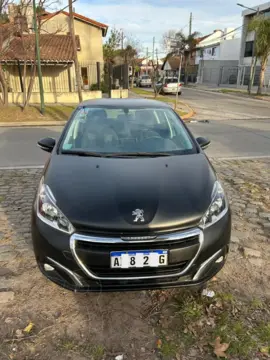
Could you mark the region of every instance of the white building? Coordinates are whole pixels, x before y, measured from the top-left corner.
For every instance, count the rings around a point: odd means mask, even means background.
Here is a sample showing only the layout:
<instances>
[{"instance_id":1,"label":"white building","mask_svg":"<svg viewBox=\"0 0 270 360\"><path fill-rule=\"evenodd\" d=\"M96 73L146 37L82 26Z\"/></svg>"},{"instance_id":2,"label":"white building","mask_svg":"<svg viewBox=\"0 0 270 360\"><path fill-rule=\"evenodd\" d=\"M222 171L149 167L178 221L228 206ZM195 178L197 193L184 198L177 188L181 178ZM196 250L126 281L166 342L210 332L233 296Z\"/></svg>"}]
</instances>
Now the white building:
<instances>
[{"instance_id":1,"label":"white building","mask_svg":"<svg viewBox=\"0 0 270 360\"><path fill-rule=\"evenodd\" d=\"M250 9L244 10L242 13L243 21L240 51L239 61L239 65L240 69L238 77L238 85L247 85L249 80L250 74L250 68L252 60L253 51L254 43L254 31L248 31L248 26L250 22L254 17L258 11L263 15L270 18L270 2L254 6ZM268 66L265 75L265 79L264 84L269 87L270 85L270 57L268 61ZM255 75L254 81L254 85L258 84L260 68L260 62L258 59Z\"/></svg>"},{"instance_id":2,"label":"white building","mask_svg":"<svg viewBox=\"0 0 270 360\"><path fill-rule=\"evenodd\" d=\"M220 30L216 30L211 34L206 37L196 46L198 50L196 51L196 55L195 64L199 64L201 59L206 60L237 60L239 59L241 39L236 37L236 32L234 28L226 28L224 31Z\"/></svg>"}]
</instances>

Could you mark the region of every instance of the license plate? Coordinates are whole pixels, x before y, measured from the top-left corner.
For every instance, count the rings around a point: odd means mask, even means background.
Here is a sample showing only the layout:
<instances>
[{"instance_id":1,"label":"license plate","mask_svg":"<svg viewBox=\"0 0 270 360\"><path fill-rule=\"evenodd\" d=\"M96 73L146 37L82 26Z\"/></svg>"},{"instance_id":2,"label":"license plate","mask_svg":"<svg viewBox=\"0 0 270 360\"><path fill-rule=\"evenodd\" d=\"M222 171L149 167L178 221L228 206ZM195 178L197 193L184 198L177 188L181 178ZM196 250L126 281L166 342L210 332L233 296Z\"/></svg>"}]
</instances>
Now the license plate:
<instances>
[{"instance_id":1,"label":"license plate","mask_svg":"<svg viewBox=\"0 0 270 360\"><path fill-rule=\"evenodd\" d=\"M111 262L111 268L136 268L151 267L155 267L166 266L168 263L168 250L160 250L146 251L140 250L138 251L119 251L111 252L110 256Z\"/></svg>"}]
</instances>

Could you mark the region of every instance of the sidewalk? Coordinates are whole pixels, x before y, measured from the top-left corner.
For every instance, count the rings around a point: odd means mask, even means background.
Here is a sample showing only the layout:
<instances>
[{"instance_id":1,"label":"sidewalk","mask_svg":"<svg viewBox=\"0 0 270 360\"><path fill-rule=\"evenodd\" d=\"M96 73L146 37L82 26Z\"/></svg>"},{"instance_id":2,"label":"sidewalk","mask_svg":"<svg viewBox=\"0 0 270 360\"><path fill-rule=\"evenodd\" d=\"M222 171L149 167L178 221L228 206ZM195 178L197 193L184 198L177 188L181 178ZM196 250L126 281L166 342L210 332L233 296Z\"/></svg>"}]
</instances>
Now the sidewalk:
<instances>
[{"instance_id":1,"label":"sidewalk","mask_svg":"<svg viewBox=\"0 0 270 360\"><path fill-rule=\"evenodd\" d=\"M233 94L231 95L242 96L251 97L256 99L260 99L268 101L270 101L270 88L264 88L262 92L262 96L258 96L257 93L257 86L253 86L251 90L251 95L248 95L247 90L247 86L241 86L237 87L236 85L221 85L219 86L215 84L198 84L190 83L185 87L206 91Z\"/></svg>"}]
</instances>

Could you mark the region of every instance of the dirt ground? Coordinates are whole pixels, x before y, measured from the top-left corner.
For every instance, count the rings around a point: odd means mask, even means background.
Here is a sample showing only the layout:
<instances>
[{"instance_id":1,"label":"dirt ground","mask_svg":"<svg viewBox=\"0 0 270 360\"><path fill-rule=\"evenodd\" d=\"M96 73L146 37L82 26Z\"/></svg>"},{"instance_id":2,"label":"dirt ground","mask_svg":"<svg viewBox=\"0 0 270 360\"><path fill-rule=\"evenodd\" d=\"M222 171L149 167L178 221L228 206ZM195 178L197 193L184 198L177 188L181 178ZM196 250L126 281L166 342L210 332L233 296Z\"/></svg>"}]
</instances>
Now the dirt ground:
<instances>
[{"instance_id":1,"label":"dirt ground","mask_svg":"<svg viewBox=\"0 0 270 360\"><path fill-rule=\"evenodd\" d=\"M38 270L29 244L30 240L29 224L32 198L40 175L40 170L10 170L0 171L0 360L10 359L17 360L114 360L127 360L131 359L150 360L210 360L225 356L232 360L257 360L270 358L270 214L270 160L259 161L214 161L214 165L225 186L232 206L233 218L232 243L227 263L222 271L208 284L207 289L215 292L213 297L196 295L185 290L174 289L159 291L145 291L121 293L73 293L61 288L44 278Z\"/></svg>"}]
</instances>

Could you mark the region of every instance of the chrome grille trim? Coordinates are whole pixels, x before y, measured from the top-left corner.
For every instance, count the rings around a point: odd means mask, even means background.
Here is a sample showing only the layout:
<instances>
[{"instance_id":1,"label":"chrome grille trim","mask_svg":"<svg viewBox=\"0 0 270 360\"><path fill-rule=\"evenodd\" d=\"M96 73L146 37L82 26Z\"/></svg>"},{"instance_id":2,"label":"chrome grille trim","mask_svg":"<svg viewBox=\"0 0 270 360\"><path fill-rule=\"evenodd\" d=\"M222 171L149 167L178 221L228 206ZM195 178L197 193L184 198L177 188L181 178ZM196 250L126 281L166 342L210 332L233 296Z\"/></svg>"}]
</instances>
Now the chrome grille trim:
<instances>
[{"instance_id":1,"label":"chrome grille trim","mask_svg":"<svg viewBox=\"0 0 270 360\"><path fill-rule=\"evenodd\" d=\"M155 240L148 240L152 242L175 240L179 240L187 238L194 236L199 236L199 247L197 252L194 257L187 265L182 271L170 274L164 275L142 276L135 276L123 277L119 276L103 277L98 276L86 267L79 257L76 251L76 242L81 240L86 242L111 244L116 243L120 243L124 244L131 243L140 243L137 241L125 241L120 238L106 238L82 235L74 233L70 238L70 249L73 256L78 265L84 272L87 276L95 280L108 281L135 280L141 280L158 279L174 277L179 276L179 277L187 273L187 272L200 254L204 239L203 231L199 228L195 228L186 231L170 234L158 236Z\"/></svg>"},{"instance_id":2,"label":"chrome grille trim","mask_svg":"<svg viewBox=\"0 0 270 360\"><path fill-rule=\"evenodd\" d=\"M194 236L198 236L200 233L200 229L195 228L184 231L173 233L157 235L158 236L149 236L149 239L137 240L135 239L140 237L139 236L129 237L113 237L95 236L78 234L74 233L71 237L70 240L74 239L78 241L80 240L88 242L108 244L117 244L134 243L138 244L139 243L165 241L170 241L179 240Z\"/></svg>"}]
</instances>

